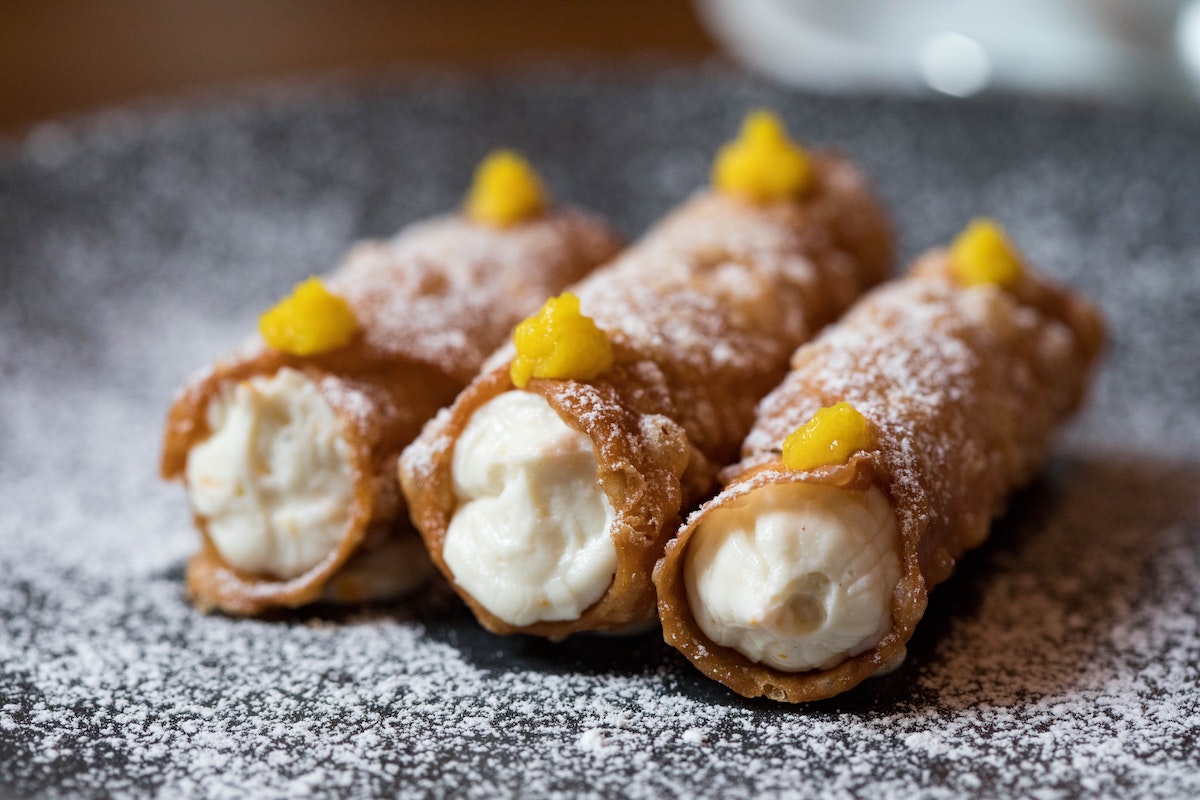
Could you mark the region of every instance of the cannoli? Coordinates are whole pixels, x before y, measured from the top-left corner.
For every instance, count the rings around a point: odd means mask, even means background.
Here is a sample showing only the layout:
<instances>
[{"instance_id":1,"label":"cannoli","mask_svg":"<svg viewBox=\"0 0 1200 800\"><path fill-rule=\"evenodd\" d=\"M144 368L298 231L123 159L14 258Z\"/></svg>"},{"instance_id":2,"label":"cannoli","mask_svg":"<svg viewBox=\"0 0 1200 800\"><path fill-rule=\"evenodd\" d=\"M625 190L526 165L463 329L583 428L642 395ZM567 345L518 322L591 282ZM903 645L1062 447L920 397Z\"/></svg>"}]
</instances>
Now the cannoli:
<instances>
[{"instance_id":1,"label":"cannoli","mask_svg":"<svg viewBox=\"0 0 1200 800\"><path fill-rule=\"evenodd\" d=\"M537 175L514 153L500 151L481 164L463 212L412 225L390 241L361 243L325 281L311 278L260 319L260 338L186 383L168 414L161 468L164 478L183 480L203 544L187 568L187 589L196 606L244 616L321 600L356 601L388 597L417 586L433 569L410 525L396 479L397 456L439 408L451 402L520 319L546 299L617 253L617 238L606 224L583 211L549 206Z\"/></svg>"},{"instance_id":2,"label":"cannoli","mask_svg":"<svg viewBox=\"0 0 1200 800\"><path fill-rule=\"evenodd\" d=\"M651 569L684 509L713 489L719 467L734 460L758 399L782 378L791 352L889 270L893 242L883 213L858 173L838 156L808 154L788 140L779 120L762 111L748 118L741 138L723 150L714 167L715 191L701 192L648 233L632 248L517 327L512 344L498 352L482 375L423 431L401 458L401 479L413 517L435 562L485 627L496 633L522 632L556 638L587 630L617 630L643 624L655 616Z\"/></svg>"},{"instance_id":3,"label":"cannoli","mask_svg":"<svg viewBox=\"0 0 1200 800\"><path fill-rule=\"evenodd\" d=\"M869 293L844 318L795 353L787 379L762 401L740 463L723 473L724 489L690 516L654 570L664 637L707 675L745 696L796 702L827 698L900 663L933 586L946 579L964 552L981 544L1012 491L1029 481L1044 460L1053 429L1080 403L1103 337L1101 318L1091 305L1028 270L997 225L978 220L948 248L928 253L905 278Z\"/></svg>"}]
</instances>

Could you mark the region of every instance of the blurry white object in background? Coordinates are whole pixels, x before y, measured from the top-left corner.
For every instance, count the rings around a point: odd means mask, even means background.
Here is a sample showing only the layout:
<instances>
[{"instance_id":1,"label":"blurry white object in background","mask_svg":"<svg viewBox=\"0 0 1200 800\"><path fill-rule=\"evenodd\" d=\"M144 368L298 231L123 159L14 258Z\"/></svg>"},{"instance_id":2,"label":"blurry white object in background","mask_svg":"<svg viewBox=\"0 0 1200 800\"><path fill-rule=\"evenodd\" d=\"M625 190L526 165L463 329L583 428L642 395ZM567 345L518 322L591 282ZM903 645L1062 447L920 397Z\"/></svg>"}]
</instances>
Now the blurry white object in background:
<instances>
[{"instance_id":1,"label":"blurry white object in background","mask_svg":"<svg viewBox=\"0 0 1200 800\"><path fill-rule=\"evenodd\" d=\"M1179 52L1190 74L1195 86L1200 86L1200 0L1192 0L1180 13L1178 24L1176 30L1176 44Z\"/></svg>"},{"instance_id":2,"label":"blurry white object in background","mask_svg":"<svg viewBox=\"0 0 1200 800\"><path fill-rule=\"evenodd\" d=\"M1114 99L1144 96L1200 97L1200 0L888 0L695 0L703 22L731 54L747 66L793 84L825 90L887 90L913 92L933 90L953 96L969 96L989 88Z\"/></svg>"}]
</instances>

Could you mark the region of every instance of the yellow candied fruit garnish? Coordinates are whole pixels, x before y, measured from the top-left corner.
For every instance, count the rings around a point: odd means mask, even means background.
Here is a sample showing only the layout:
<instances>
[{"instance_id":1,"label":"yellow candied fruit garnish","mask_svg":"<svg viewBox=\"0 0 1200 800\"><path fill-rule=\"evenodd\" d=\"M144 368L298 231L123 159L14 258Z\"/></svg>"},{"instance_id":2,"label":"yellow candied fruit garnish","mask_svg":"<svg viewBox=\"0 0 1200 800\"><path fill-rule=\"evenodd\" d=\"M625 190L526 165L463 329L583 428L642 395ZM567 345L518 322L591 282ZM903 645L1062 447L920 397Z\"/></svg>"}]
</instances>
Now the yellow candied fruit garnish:
<instances>
[{"instance_id":1,"label":"yellow candied fruit garnish","mask_svg":"<svg viewBox=\"0 0 1200 800\"><path fill-rule=\"evenodd\" d=\"M580 314L580 300L572 293L564 293L558 297L549 299L535 316L529 317L518 325L513 336L517 354L510 367L510 374L514 384L520 388L526 386L531 378L590 380L609 369L613 361L612 347L605 333L590 318Z\"/></svg>"},{"instance_id":2,"label":"yellow candied fruit garnish","mask_svg":"<svg viewBox=\"0 0 1200 800\"><path fill-rule=\"evenodd\" d=\"M972 221L954 241L949 249L952 267L959 280L965 285L994 284L1007 288L1015 285L1022 275L1023 268L1020 256L1007 237L1002 227L991 219L977 219Z\"/></svg>"},{"instance_id":3,"label":"yellow candied fruit garnish","mask_svg":"<svg viewBox=\"0 0 1200 800\"><path fill-rule=\"evenodd\" d=\"M465 211L468 217L477 222L497 227L506 227L541 215L547 203L546 194L541 180L526 160L512 150L499 150L491 154L479 164L465 204Z\"/></svg>"},{"instance_id":4,"label":"yellow candied fruit garnish","mask_svg":"<svg viewBox=\"0 0 1200 800\"><path fill-rule=\"evenodd\" d=\"M783 461L786 468L793 470L804 471L827 465L846 463L855 451L872 449L875 445L875 437L863 415L848 402L839 402L832 406L822 408L807 422L786 438L783 444Z\"/></svg>"},{"instance_id":5,"label":"yellow candied fruit garnish","mask_svg":"<svg viewBox=\"0 0 1200 800\"><path fill-rule=\"evenodd\" d=\"M292 293L262 315L259 320L259 332L271 347L284 352L301 356L319 354L336 349L348 343L358 329L358 322L353 311L345 300L329 292L319 278L312 277L296 286Z\"/></svg>"},{"instance_id":6,"label":"yellow candied fruit garnish","mask_svg":"<svg viewBox=\"0 0 1200 800\"><path fill-rule=\"evenodd\" d=\"M808 157L803 148L790 140L782 122L775 113L759 109L746 116L738 139L723 146L715 159L712 172L712 183L722 193L746 197L754 202L763 203L795 198L804 192L811 180L811 170Z\"/></svg>"}]
</instances>

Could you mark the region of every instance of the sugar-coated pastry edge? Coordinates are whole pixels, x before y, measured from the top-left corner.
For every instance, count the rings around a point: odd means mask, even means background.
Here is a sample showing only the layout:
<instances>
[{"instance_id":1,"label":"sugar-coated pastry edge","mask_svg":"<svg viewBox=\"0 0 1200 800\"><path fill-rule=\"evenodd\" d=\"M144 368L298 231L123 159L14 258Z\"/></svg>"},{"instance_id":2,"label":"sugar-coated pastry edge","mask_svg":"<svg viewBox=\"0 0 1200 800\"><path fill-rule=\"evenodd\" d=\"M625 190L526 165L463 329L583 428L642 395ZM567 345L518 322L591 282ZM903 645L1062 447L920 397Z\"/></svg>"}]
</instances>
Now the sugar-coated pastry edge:
<instances>
[{"instance_id":1,"label":"sugar-coated pastry edge","mask_svg":"<svg viewBox=\"0 0 1200 800\"><path fill-rule=\"evenodd\" d=\"M948 578L958 557L984 540L1012 491L1030 480L1043 462L1054 427L1080 404L1104 337L1099 311L1073 293L1027 271L1012 287L962 288L955 279L945 250L923 256L906 278L873 290L839 322L793 356L793 371L760 405L757 421L744 446L742 461L724 473L726 488L689 517L654 570L664 637L707 675L743 695L797 703L830 697L898 664L927 604L929 589ZM753 662L735 650L715 644L701 632L688 607L682 576L685 548L703 516L765 485L797 481L857 489L876 486L895 504L901 532L902 575L893 592L892 628L873 648L829 669L788 674ZM863 413L878 435L877 447L851 456L848 461L800 472L784 468L779 449L785 437L820 409L847 400ZM977 471L971 479L961 477L965 468Z\"/></svg>"}]
</instances>

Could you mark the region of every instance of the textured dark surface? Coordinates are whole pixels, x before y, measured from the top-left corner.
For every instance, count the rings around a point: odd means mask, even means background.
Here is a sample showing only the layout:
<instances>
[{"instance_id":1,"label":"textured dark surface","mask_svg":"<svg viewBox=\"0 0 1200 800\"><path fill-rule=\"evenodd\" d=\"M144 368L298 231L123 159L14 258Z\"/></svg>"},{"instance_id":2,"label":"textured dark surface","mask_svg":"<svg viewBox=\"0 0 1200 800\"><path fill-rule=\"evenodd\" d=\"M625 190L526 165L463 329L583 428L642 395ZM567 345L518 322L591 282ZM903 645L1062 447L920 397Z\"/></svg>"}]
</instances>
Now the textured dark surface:
<instances>
[{"instance_id":1,"label":"textured dark surface","mask_svg":"<svg viewBox=\"0 0 1200 800\"><path fill-rule=\"evenodd\" d=\"M1200 793L1200 351L1200 122L1158 111L1095 110L1009 100L978 104L817 98L772 88L726 72L541 73L490 83L439 75L364 88L292 87L48 126L0 148L0 713L0 795L44 797L130 795L253 797L384 795L869 796L1193 796ZM484 634L455 600L436 589L399 607L317 611L263 622L199 616L182 600L181 565L194 544L181 491L155 479L159 428L174 386L252 329L257 313L300 278L327 269L355 238L379 235L457 203L475 161L494 144L525 149L559 196L608 214L632 236L706 179L709 156L749 107L776 106L799 137L846 151L874 178L894 216L905 256L946 239L977 213L1001 218L1032 261L1100 301L1109 317L1113 341L1089 407L1062 437L1044 477L1018 497L986 546L937 592L903 669L835 700L799 709L743 700L708 682L651 634L631 639L582 638L560 645Z\"/></svg>"}]
</instances>

